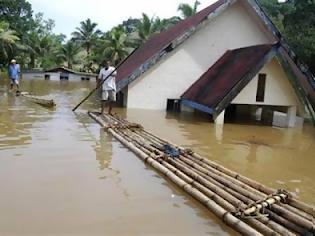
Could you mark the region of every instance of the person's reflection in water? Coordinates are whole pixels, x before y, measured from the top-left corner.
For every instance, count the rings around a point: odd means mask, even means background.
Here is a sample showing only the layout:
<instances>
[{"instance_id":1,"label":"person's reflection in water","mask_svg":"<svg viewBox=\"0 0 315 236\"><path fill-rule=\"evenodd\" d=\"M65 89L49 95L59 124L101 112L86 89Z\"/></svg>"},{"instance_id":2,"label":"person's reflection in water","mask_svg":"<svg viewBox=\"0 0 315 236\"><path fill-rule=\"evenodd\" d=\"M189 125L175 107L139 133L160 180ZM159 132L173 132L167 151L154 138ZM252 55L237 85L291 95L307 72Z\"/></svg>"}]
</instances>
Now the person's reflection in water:
<instances>
[{"instance_id":1,"label":"person's reflection in water","mask_svg":"<svg viewBox=\"0 0 315 236\"><path fill-rule=\"evenodd\" d=\"M258 144L254 143L249 143L248 146L249 151L247 157L246 155L247 162L253 164L257 162L257 158Z\"/></svg>"},{"instance_id":2,"label":"person's reflection in water","mask_svg":"<svg viewBox=\"0 0 315 236\"><path fill-rule=\"evenodd\" d=\"M100 129L100 138L98 146L96 148L96 159L99 163L99 166L100 170L109 169L110 161L111 163L112 153L112 137L106 133L103 129Z\"/></svg>"},{"instance_id":3,"label":"person's reflection in water","mask_svg":"<svg viewBox=\"0 0 315 236\"><path fill-rule=\"evenodd\" d=\"M103 180L107 180L109 179L115 183L116 187L122 191L124 196L128 198L130 195L127 190L127 189L123 187L122 180L120 174L119 165L118 168L112 167L113 163L113 139L111 135L108 135L101 127L100 132L100 140L97 147L96 148L96 159L99 163L99 167L101 171L104 171L103 176L99 178ZM116 158L120 158L118 157L116 156Z\"/></svg>"}]
</instances>

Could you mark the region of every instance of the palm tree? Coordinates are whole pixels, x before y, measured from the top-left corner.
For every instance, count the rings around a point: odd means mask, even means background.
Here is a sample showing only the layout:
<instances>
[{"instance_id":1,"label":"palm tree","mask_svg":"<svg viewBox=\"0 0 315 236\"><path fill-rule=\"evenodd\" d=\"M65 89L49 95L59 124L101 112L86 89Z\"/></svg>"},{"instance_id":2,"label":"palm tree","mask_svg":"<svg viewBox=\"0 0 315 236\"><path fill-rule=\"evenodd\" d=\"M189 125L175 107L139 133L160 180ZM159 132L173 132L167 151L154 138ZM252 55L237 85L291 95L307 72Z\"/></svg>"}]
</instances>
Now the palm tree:
<instances>
[{"instance_id":1,"label":"palm tree","mask_svg":"<svg viewBox=\"0 0 315 236\"><path fill-rule=\"evenodd\" d=\"M40 46L40 40L39 35L37 32L31 31L29 34L28 33L24 39L23 50L24 51L28 54L29 54L30 62L29 66L31 67L29 68L35 68L35 60L38 54L40 54L41 49Z\"/></svg>"},{"instance_id":2,"label":"palm tree","mask_svg":"<svg viewBox=\"0 0 315 236\"><path fill-rule=\"evenodd\" d=\"M12 52L13 48L16 44L19 39L20 38L16 36L16 32L12 30L9 29L9 24L5 22L0 22L0 55L8 60L9 58L10 53Z\"/></svg>"},{"instance_id":3,"label":"palm tree","mask_svg":"<svg viewBox=\"0 0 315 236\"><path fill-rule=\"evenodd\" d=\"M141 44L149 39L154 32L153 25L154 19L152 18L150 19L147 14L143 13L142 14L142 18L138 25L137 29L138 37L139 44Z\"/></svg>"},{"instance_id":4,"label":"palm tree","mask_svg":"<svg viewBox=\"0 0 315 236\"><path fill-rule=\"evenodd\" d=\"M111 31L107 33L102 41L100 41L101 45L101 49L102 55L105 59L107 59L111 61L115 64L122 60L131 53L133 49L132 44L127 36L127 35L122 26L117 26L119 27L114 27Z\"/></svg>"},{"instance_id":5,"label":"palm tree","mask_svg":"<svg viewBox=\"0 0 315 236\"><path fill-rule=\"evenodd\" d=\"M167 29L171 26L174 25L180 21L180 18L176 16L173 17L165 19L161 19L158 17L154 19L153 24L153 31L156 33L161 32Z\"/></svg>"},{"instance_id":6,"label":"palm tree","mask_svg":"<svg viewBox=\"0 0 315 236\"><path fill-rule=\"evenodd\" d=\"M142 13L142 18L139 22L137 26L137 30L138 36L136 42L137 45L140 45L148 40L153 34L158 33L166 29L170 26L178 22L179 21L178 17L174 17L167 19L161 19L158 17L152 17L151 19L144 13Z\"/></svg>"},{"instance_id":7,"label":"palm tree","mask_svg":"<svg viewBox=\"0 0 315 236\"><path fill-rule=\"evenodd\" d=\"M200 4L201 3L197 0L195 1L193 6L188 5L190 4L185 4L183 3L178 6L178 11L181 13L182 19L185 19L197 13L197 9Z\"/></svg>"},{"instance_id":8,"label":"palm tree","mask_svg":"<svg viewBox=\"0 0 315 236\"><path fill-rule=\"evenodd\" d=\"M62 59L67 62L67 67L70 69L72 69L72 66L75 61L75 57L80 51L81 50L79 45L77 43L70 41L69 41L64 45L62 46L60 51Z\"/></svg>"},{"instance_id":9,"label":"palm tree","mask_svg":"<svg viewBox=\"0 0 315 236\"><path fill-rule=\"evenodd\" d=\"M73 39L75 41L80 43L86 49L87 55L89 58L91 48L92 48L98 39L101 33L101 31L100 30L96 30L97 23L92 23L90 19L88 19L85 21L80 22L80 27L77 27L75 32L72 33Z\"/></svg>"}]
</instances>

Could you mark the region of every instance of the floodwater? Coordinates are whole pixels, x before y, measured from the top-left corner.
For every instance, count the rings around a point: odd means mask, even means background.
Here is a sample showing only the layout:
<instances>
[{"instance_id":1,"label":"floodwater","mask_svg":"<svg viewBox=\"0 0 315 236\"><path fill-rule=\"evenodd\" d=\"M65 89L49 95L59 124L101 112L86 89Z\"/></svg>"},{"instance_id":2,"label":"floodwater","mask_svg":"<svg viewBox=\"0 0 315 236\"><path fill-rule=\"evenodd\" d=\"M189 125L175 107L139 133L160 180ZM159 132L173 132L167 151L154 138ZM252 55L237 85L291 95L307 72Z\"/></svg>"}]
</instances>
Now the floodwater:
<instances>
[{"instance_id":1,"label":"floodwater","mask_svg":"<svg viewBox=\"0 0 315 236\"><path fill-rule=\"evenodd\" d=\"M96 85L93 81L56 81L26 80L22 81L22 90L39 95L48 95L56 101L57 107L53 109L47 109L8 92L7 83L2 77L0 84L0 235L236 235L234 231L230 230L200 204L163 178L105 132L87 116L86 111L98 109L97 95L93 97L74 113L70 110ZM182 146L191 148L200 154L244 175L275 188L284 188L290 190L300 199L311 204L315 204L315 153L315 128L306 124L303 129L282 129L262 126L227 124L217 127L204 116L189 114L170 114L155 111L115 109L118 113L132 121L140 123L147 129L160 136Z\"/></svg>"}]
</instances>

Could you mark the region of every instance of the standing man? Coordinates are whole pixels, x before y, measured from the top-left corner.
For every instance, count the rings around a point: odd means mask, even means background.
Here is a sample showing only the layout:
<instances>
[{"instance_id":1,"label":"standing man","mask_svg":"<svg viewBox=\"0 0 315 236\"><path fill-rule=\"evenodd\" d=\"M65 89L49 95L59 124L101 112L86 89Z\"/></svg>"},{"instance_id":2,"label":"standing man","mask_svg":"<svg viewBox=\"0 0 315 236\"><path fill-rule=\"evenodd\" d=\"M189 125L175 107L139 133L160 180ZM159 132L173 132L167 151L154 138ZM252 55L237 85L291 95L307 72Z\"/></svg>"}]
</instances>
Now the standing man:
<instances>
[{"instance_id":1,"label":"standing man","mask_svg":"<svg viewBox=\"0 0 315 236\"><path fill-rule=\"evenodd\" d=\"M101 113L101 115L104 111L106 103L108 103L109 108L108 110L108 114L113 114L111 113L112 109L112 105L116 100L116 80L115 78L117 74L114 67L112 66L110 61L104 61L103 66L104 67L100 70L98 78L100 83L102 83L103 81L102 88L102 96Z\"/></svg>"},{"instance_id":2,"label":"standing man","mask_svg":"<svg viewBox=\"0 0 315 236\"><path fill-rule=\"evenodd\" d=\"M8 74L10 81L10 89L13 90L14 88L15 85L17 89L16 93L18 94L19 92L19 79L20 69L19 65L16 64L16 60L14 59L12 59L9 66L8 70Z\"/></svg>"}]
</instances>

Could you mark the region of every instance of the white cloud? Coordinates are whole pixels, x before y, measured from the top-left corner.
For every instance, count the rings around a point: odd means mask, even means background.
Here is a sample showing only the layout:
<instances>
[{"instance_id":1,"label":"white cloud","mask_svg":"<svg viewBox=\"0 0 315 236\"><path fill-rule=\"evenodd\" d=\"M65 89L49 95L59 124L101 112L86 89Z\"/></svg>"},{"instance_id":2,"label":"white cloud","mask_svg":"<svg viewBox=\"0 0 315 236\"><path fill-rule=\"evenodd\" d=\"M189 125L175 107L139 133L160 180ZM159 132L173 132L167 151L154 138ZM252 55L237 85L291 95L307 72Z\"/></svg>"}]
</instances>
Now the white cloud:
<instances>
[{"instance_id":1,"label":"white cloud","mask_svg":"<svg viewBox=\"0 0 315 236\"><path fill-rule=\"evenodd\" d=\"M63 0L28 0L32 5L34 12L43 12L45 18L50 18L54 20L56 25L54 31L57 33L62 33L68 36L78 27L80 22L88 18L89 18L94 22L98 23L98 27L103 31L109 30L112 27L131 17L135 18L137 17L141 17L141 13L144 12L151 16L155 15L164 18L178 15L177 8L180 3L186 3L193 4L195 0L161 0L157 1L147 0L134 0L130 1L122 0ZM216 1L214 0L199 0L201 4L198 9L200 10Z\"/></svg>"}]
</instances>

